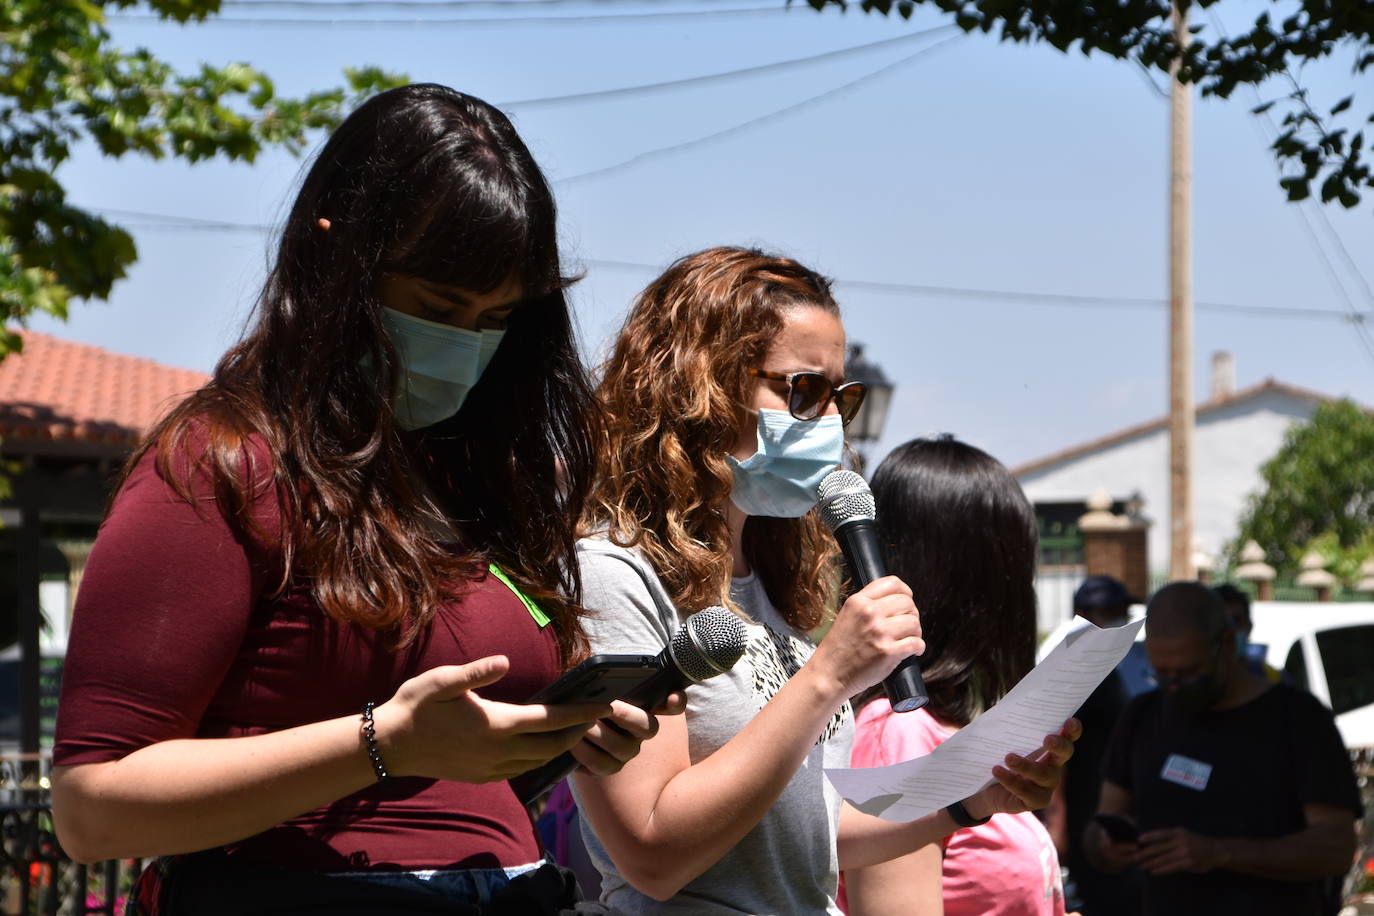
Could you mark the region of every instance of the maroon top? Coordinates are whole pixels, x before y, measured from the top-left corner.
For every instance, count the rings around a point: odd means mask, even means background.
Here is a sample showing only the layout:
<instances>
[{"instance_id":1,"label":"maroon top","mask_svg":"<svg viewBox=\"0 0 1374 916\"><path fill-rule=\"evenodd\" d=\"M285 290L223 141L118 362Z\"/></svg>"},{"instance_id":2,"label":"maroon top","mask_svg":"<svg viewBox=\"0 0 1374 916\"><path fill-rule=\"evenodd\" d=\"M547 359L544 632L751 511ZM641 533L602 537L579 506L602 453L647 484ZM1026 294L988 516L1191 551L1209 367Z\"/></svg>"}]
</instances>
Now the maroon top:
<instances>
[{"instance_id":1,"label":"maroon top","mask_svg":"<svg viewBox=\"0 0 1374 916\"><path fill-rule=\"evenodd\" d=\"M149 744L170 739L252 735L359 713L365 701L387 701L403 681L433 667L502 654L510 657L510 673L479 692L488 699L518 703L555 678L561 669L556 642L506 586L492 576L470 585L460 600L447 603L414 646L390 652L371 630L333 621L301 590L274 597L280 558L236 533L208 499L197 508L180 499L158 473L151 452L133 471L99 533L79 590L62 684L53 763L67 765L114 760ZM392 778L230 846L231 851L248 859L309 870L514 866L537 861L542 856L529 817L505 781L476 785L422 778ZM253 505L269 532L276 530L275 499L264 498ZM209 492L208 481L198 480L196 492Z\"/></svg>"}]
</instances>

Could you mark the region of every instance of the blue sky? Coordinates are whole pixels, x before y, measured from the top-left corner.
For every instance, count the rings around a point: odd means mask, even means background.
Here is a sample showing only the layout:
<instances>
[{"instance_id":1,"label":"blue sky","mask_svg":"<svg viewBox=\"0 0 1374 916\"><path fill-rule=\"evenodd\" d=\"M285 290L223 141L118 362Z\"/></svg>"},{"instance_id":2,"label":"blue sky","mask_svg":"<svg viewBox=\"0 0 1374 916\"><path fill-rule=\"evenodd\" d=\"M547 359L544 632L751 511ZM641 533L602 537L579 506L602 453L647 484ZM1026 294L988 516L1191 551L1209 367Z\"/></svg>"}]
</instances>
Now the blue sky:
<instances>
[{"instance_id":1,"label":"blue sky","mask_svg":"<svg viewBox=\"0 0 1374 916\"><path fill-rule=\"evenodd\" d=\"M517 126L556 187L565 259L587 270L573 297L588 352L597 354L652 271L679 255L715 244L754 244L787 253L835 278L849 333L898 385L887 427L873 457L915 435L950 431L1014 465L1166 412L1167 320L1164 307L1105 305L941 292L930 288L1165 300L1167 296L1168 104L1136 64L942 33L795 68L618 98L509 109ZM337 84L344 66L373 64L498 102L658 82L801 57L936 28L946 23L933 9L909 21L799 7L789 10L606 22L314 27L111 21L117 43L147 48L181 68L243 60L265 70L288 95ZM1254 95L1244 88L1230 101L1201 100L1195 105L1195 293L1197 301L1308 310L1374 310L1374 198L1352 212L1333 206L1306 214L1333 267L1327 268L1296 207L1283 200ZM263 276L270 238L262 232L136 228L141 259L107 303L77 304L67 324L39 318L34 329L206 372L239 331ZM107 160L85 148L59 173L80 205L249 224L271 224L284 213L304 161L276 151L250 165ZM1211 351L1232 350L1241 386L1268 377L1374 405L1374 362L1349 323L1329 317L1280 319L1199 309L1196 320L1196 377L1205 396ZM661 0L657 3L570 1L532 8L544 16L764 7L775 0ZM1356 86L1347 53L1298 75L1325 106L1360 88L1365 109L1374 101L1374 85ZM494 17L508 14L490 3L465 10L382 9L352 14L226 8L228 16ZM574 177L774 114L753 126L584 179ZM1260 3L1222 0L1213 8L1227 25L1252 21ZM1328 225L1358 269L1352 271L1326 232ZM897 293L866 284L921 286Z\"/></svg>"}]
</instances>

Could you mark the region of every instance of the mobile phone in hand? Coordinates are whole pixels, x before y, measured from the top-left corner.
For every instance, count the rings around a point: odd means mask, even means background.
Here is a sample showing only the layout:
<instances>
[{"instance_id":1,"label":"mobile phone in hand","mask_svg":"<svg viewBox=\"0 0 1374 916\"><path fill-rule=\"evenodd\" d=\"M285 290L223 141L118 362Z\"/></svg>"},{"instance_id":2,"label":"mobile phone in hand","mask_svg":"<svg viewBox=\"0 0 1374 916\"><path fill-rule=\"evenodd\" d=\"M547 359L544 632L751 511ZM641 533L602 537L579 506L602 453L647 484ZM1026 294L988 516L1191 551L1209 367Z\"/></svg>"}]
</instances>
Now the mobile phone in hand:
<instances>
[{"instance_id":1,"label":"mobile phone in hand","mask_svg":"<svg viewBox=\"0 0 1374 916\"><path fill-rule=\"evenodd\" d=\"M626 655L603 654L590 657L529 698L529 704L604 703L633 696L637 690L662 670L662 666L656 657L647 655Z\"/></svg>"},{"instance_id":2,"label":"mobile phone in hand","mask_svg":"<svg viewBox=\"0 0 1374 916\"><path fill-rule=\"evenodd\" d=\"M1112 814L1100 813L1093 816L1094 820L1115 843L1134 843L1138 841L1139 829L1133 820L1119 814Z\"/></svg>"},{"instance_id":3,"label":"mobile phone in hand","mask_svg":"<svg viewBox=\"0 0 1374 916\"><path fill-rule=\"evenodd\" d=\"M606 703L619 699L647 709L660 704L663 698L661 684L664 667L656 656L603 654L593 656L573 668L529 698L529 704ZM523 804L532 804L575 768L576 762L570 752L566 752L542 765L510 780L512 788Z\"/></svg>"}]
</instances>

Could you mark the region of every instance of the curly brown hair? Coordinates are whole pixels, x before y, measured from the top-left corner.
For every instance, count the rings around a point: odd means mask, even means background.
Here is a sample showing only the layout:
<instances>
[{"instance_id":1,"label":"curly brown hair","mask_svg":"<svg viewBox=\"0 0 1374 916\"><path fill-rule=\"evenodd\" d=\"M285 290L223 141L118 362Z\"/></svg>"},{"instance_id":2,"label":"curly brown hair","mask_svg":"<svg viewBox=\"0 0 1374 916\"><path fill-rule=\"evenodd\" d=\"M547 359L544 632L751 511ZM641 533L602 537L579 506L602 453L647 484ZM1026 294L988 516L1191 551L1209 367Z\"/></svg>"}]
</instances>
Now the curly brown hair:
<instances>
[{"instance_id":1,"label":"curly brown hair","mask_svg":"<svg viewBox=\"0 0 1374 916\"><path fill-rule=\"evenodd\" d=\"M751 249L716 247L679 258L638 296L603 370L599 391L604 411L598 473L583 530L603 532L617 545L641 549L681 612L729 602L731 536L724 506L734 481L727 459L745 422L752 380L746 370L761 366L775 337L783 330L788 310L815 307L839 315L828 280L795 261ZM742 549L775 606L792 625L809 630L822 622L836 595L836 545L815 512L797 519L750 517L744 527Z\"/></svg>"}]
</instances>

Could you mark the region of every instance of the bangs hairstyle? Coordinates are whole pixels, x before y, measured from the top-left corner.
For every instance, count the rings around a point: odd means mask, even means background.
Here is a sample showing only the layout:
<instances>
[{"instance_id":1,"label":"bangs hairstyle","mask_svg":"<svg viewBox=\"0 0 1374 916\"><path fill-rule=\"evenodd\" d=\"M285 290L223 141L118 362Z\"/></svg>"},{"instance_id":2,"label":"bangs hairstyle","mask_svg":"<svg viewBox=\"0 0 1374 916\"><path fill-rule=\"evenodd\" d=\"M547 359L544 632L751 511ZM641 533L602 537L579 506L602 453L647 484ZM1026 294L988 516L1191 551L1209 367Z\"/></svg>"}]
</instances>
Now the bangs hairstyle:
<instances>
[{"instance_id":1,"label":"bangs hairstyle","mask_svg":"<svg viewBox=\"0 0 1374 916\"><path fill-rule=\"evenodd\" d=\"M245 337L222 358L210 382L156 428L138 455L155 445L161 471L188 499L197 469L209 473L222 514L279 547L285 562L280 585L306 587L329 616L379 629L398 627L398 643L407 644L437 609L494 560L549 611L566 660L586 647L577 624L576 524L590 484L594 395L577 350L560 271L552 193L508 119L485 102L438 85L421 84L383 92L359 107L331 136L310 167L282 232L278 254ZM389 394L398 383L399 362L381 320L378 283L386 274L402 274L478 292L490 292L512 277L522 282L523 295L496 355L455 417L410 435L398 430ZM281 531L254 531L251 502L274 489L282 520ZM181 470L168 463L177 454L196 458Z\"/></svg>"},{"instance_id":2,"label":"bangs hairstyle","mask_svg":"<svg viewBox=\"0 0 1374 916\"><path fill-rule=\"evenodd\" d=\"M929 711L942 721L962 726L996 702L1034 666L1037 598L1034 589L1038 536L1034 510L1011 473L988 453L948 436L935 439L916 439L898 447L881 462L871 481L888 570L912 587L927 646L920 665L930 698Z\"/></svg>"},{"instance_id":3,"label":"bangs hairstyle","mask_svg":"<svg viewBox=\"0 0 1374 916\"><path fill-rule=\"evenodd\" d=\"M746 408L757 380L745 374L749 368L763 368L772 340L783 330L789 310L815 307L839 315L828 281L795 261L750 249L717 247L680 258L639 295L604 367L599 391L604 413L600 465L584 530L607 532L613 543L642 549L682 615L716 604L730 605L730 533L724 505L733 487L732 471L726 460L751 416ZM814 511L799 519L750 517L744 527L742 550L774 605L792 625L807 630L821 623L835 595L835 542Z\"/></svg>"}]
</instances>

